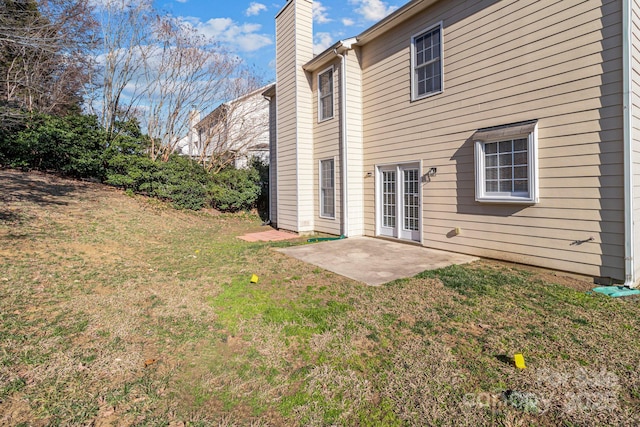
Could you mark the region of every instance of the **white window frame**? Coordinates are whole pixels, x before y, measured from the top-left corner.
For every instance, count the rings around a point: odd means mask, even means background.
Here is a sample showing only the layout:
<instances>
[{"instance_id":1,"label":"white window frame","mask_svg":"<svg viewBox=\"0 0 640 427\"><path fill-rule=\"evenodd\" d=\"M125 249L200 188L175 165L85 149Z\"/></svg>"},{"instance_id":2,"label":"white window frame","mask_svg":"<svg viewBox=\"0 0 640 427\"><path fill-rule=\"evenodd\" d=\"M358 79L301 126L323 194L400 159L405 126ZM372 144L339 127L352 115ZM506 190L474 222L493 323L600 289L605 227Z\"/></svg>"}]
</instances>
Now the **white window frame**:
<instances>
[{"instance_id":1,"label":"white window frame","mask_svg":"<svg viewBox=\"0 0 640 427\"><path fill-rule=\"evenodd\" d=\"M444 91L444 60L443 37L443 24L441 20L440 22L427 28L412 36L411 43L411 100L415 101L439 94ZM440 90L429 92L422 94L418 94L418 83L416 80L416 73L418 67L416 63L416 39L417 39L436 29L437 27L439 29L440 43L440 50L439 54L440 66ZM435 62L433 59L430 63ZM424 64L419 67L425 66Z\"/></svg>"},{"instance_id":2,"label":"white window frame","mask_svg":"<svg viewBox=\"0 0 640 427\"><path fill-rule=\"evenodd\" d=\"M537 122L531 132L526 134L520 133L509 134L508 127L503 135L498 138L494 138L491 140L475 141L475 158L476 202L534 204L539 202L538 163L538 149ZM486 144L526 138L527 142L527 147L528 173L527 175L529 191L525 193L509 192L487 192L485 182L485 150Z\"/></svg>"},{"instance_id":3,"label":"white window frame","mask_svg":"<svg viewBox=\"0 0 640 427\"><path fill-rule=\"evenodd\" d=\"M336 219L336 171L335 166L336 162L334 157L328 158L319 160L319 206L319 217L327 219ZM324 162L331 162L332 166L332 186L330 189L332 192L333 208L331 214L324 212L325 208L324 197L324 190L326 189L323 185L323 174L324 170L323 165Z\"/></svg>"},{"instance_id":4,"label":"white window frame","mask_svg":"<svg viewBox=\"0 0 640 427\"><path fill-rule=\"evenodd\" d=\"M318 121L319 123L325 121L329 120L333 118L335 113L334 96L334 68L335 67L331 66L318 73L317 78ZM322 107L323 106L322 101L321 81L321 77L328 72L332 73L330 81L331 89L330 94L324 96L326 97L330 97L331 115L326 117L323 116L324 111Z\"/></svg>"}]
</instances>

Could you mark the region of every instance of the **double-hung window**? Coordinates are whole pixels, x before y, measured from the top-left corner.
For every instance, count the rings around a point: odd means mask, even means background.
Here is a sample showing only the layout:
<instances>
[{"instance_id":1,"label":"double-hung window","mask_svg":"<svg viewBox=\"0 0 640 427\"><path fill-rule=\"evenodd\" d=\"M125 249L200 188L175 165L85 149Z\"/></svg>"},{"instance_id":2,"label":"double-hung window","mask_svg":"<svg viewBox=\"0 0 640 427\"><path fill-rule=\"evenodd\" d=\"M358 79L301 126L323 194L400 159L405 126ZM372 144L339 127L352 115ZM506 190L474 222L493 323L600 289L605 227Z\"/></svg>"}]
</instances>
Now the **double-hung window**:
<instances>
[{"instance_id":1,"label":"double-hung window","mask_svg":"<svg viewBox=\"0 0 640 427\"><path fill-rule=\"evenodd\" d=\"M320 160L320 216L327 218L335 218L335 178L334 159Z\"/></svg>"},{"instance_id":2,"label":"double-hung window","mask_svg":"<svg viewBox=\"0 0 640 427\"><path fill-rule=\"evenodd\" d=\"M324 121L333 118L334 113L333 111L334 107L333 90L333 66L318 74L318 121Z\"/></svg>"},{"instance_id":3,"label":"double-hung window","mask_svg":"<svg viewBox=\"0 0 640 427\"><path fill-rule=\"evenodd\" d=\"M476 200L483 202L538 203L537 140L537 120L481 129L474 132L476 167Z\"/></svg>"},{"instance_id":4,"label":"double-hung window","mask_svg":"<svg viewBox=\"0 0 640 427\"><path fill-rule=\"evenodd\" d=\"M442 24L440 23L435 26L428 29L417 35L412 38L411 56L412 75L411 80L412 100L417 100L435 94L442 92L443 84L442 38Z\"/></svg>"}]
</instances>

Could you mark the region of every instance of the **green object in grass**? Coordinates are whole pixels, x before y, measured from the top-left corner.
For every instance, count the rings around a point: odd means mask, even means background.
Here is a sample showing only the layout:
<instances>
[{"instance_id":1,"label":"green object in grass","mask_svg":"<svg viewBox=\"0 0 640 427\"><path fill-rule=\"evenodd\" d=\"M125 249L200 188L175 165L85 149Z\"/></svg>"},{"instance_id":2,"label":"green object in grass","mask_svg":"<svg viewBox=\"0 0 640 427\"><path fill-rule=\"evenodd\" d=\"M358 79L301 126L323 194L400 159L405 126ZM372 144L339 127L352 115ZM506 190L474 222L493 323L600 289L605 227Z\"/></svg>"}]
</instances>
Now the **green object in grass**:
<instances>
[{"instance_id":1,"label":"green object in grass","mask_svg":"<svg viewBox=\"0 0 640 427\"><path fill-rule=\"evenodd\" d=\"M329 241L345 239L347 237L343 235L338 236L340 237L327 237L311 238L307 240L308 243L312 243L325 241Z\"/></svg>"},{"instance_id":2,"label":"green object in grass","mask_svg":"<svg viewBox=\"0 0 640 427\"><path fill-rule=\"evenodd\" d=\"M640 294L640 290L633 289L623 286L605 286L601 287L597 287L592 290L595 292L601 293L607 295L611 297L620 297L627 296L636 295Z\"/></svg>"}]
</instances>

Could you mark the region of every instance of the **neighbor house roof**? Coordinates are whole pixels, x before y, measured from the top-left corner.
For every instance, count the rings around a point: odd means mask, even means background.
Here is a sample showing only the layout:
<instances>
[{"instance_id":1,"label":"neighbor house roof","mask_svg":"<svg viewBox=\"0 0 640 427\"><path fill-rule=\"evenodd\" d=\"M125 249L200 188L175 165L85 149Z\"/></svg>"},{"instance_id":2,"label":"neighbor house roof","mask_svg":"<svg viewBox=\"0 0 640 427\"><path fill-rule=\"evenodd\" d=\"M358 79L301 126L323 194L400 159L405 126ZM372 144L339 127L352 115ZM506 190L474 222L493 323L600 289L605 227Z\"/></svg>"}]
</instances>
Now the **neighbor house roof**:
<instances>
[{"instance_id":1,"label":"neighbor house roof","mask_svg":"<svg viewBox=\"0 0 640 427\"><path fill-rule=\"evenodd\" d=\"M249 93L235 99L222 103L198 122L195 126L195 128L200 129L210 125L212 121L213 122L227 109L229 105L239 103L255 95L269 90L272 86L275 87L275 83L271 83L261 87Z\"/></svg>"}]
</instances>

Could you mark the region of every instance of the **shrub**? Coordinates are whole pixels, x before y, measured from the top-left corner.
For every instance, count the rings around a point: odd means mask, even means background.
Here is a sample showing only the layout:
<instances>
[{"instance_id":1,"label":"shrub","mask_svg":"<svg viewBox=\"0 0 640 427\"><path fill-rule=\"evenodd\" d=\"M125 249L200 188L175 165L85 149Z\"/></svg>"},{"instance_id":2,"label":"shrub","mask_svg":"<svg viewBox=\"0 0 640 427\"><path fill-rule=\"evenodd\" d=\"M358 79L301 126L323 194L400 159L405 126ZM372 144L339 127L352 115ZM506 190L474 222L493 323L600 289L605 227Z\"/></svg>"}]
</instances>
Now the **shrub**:
<instances>
[{"instance_id":1,"label":"shrub","mask_svg":"<svg viewBox=\"0 0 640 427\"><path fill-rule=\"evenodd\" d=\"M224 170L213 176L213 181L209 187L209 191L212 201L212 205L217 209L223 211L232 212L251 209L255 204L261 190L259 172L255 169L251 168L247 169L234 169L230 168Z\"/></svg>"},{"instance_id":2,"label":"shrub","mask_svg":"<svg viewBox=\"0 0 640 427\"><path fill-rule=\"evenodd\" d=\"M197 210L202 208L210 202L207 192L207 185L211 183L211 178L202 166L186 158L175 155L170 157L167 162L155 161L144 155L118 153L107 158L107 170L106 183L138 193L170 201L177 208Z\"/></svg>"},{"instance_id":3,"label":"shrub","mask_svg":"<svg viewBox=\"0 0 640 427\"><path fill-rule=\"evenodd\" d=\"M177 208L198 210L209 204L223 211L237 211L254 207L261 190L260 174L256 167L265 172L264 165L255 164L253 169L229 169L213 176L199 164L186 157L173 155L165 162L152 160L147 156L148 137L142 134L139 124L134 120L116 123L115 137L108 141L106 133L95 116L71 115L64 117L45 115L33 115L24 120L20 128L0 128L0 165L57 172L76 178L97 177L107 184L122 188L131 193L138 193L170 201Z\"/></svg>"},{"instance_id":4,"label":"shrub","mask_svg":"<svg viewBox=\"0 0 640 427\"><path fill-rule=\"evenodd\" d=\"M105 134L95 116L72 115L63 117L59 117L47 115L35 115L30 118L27 126L21 130L3 137L3 162L12 167L30 168L48 171L55 171L75 178L90 177L102 177L104 172L101 157L105 144Z\"/></svg>"},{"instance_id":5,"label":"shrub","mask_svg":"<svg viewBox=\"0 0 640 427\"><path fill-rule=\"evenodd\" d=\"M198 210L209 204L209 200L207 192L207 186L211 181L211 176L201 165L188 158L176 155L172 155L167 162L162 163L157 175L155 193L157 197L171 200L174 206L179 208L186 209Z\"/></svg>"},{"instance_id":6,"label":"shrub","mask_svg":"<svg viewBox=\"0 0 640 427\"><path fill-rule=\"evenodd\" d=\"M269 216L269 162L264 160L257 156L253 156L249 162L249 166L257 171L259 175L260 192L255 204L260 216L263 220L267 220Z\"/></svg>"}]
</instances>

